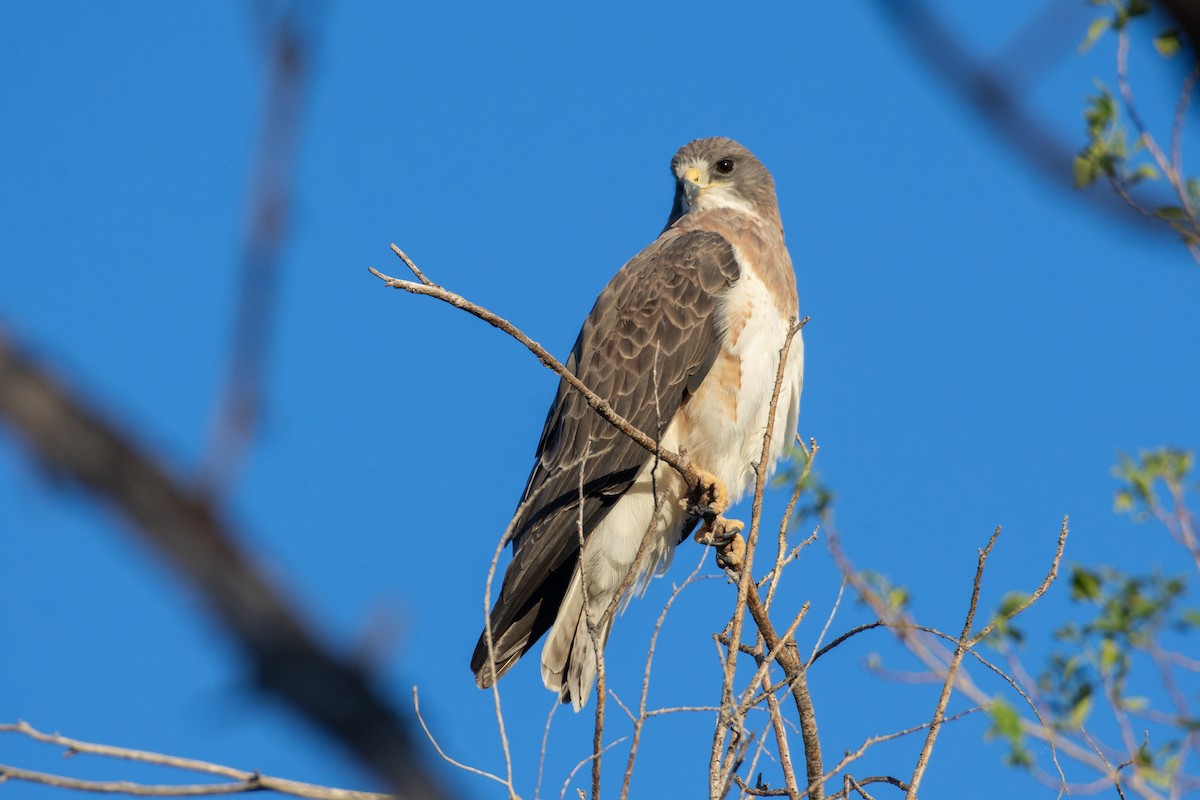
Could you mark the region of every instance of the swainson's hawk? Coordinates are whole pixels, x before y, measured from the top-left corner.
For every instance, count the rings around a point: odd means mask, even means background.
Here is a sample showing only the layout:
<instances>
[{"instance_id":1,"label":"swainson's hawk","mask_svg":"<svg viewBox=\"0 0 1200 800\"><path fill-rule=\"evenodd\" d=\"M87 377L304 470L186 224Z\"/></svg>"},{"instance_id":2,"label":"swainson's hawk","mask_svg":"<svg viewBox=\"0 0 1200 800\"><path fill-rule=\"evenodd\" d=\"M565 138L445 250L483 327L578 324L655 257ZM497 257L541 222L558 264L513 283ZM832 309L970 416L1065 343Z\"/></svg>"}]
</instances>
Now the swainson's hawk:
<instances>
[{"instance_id":1,"label":"swainson's hawk","mask_svg":"<svg viewBox=\"0 0 1200 800\"><path fill-rule=\"evenodd\" d=\"M623 266L600 294L565 366L635 426L722 480L734 501L752 484L783 342L798 308L794 271L786 247L771 174L747 149L728 138L694 140L677 151L670 166L676 182L674 204L665 228L654 242ZM641 592L651 576L666 570L675 547L699 522L680 505L687 487L677 473L609 425L563 380L549 411L530 476L513 527L514 554L490 618L496 665L490 665L485 635L481 635L470 664L479 685L488 688L549 630L541 656L544 684L578 710L587 700L596 672L596 656L583 611L584 586L594 625L598 623L623 580L648 529L652 538L632 590ZM798 335L791 346L778 407L770 462L777 460L796 428L802 382L803 348ZM598 631L601 644L608 638L610 619ZM580 523L585 541L581 570Z\"/></svg>"}]
</instances>

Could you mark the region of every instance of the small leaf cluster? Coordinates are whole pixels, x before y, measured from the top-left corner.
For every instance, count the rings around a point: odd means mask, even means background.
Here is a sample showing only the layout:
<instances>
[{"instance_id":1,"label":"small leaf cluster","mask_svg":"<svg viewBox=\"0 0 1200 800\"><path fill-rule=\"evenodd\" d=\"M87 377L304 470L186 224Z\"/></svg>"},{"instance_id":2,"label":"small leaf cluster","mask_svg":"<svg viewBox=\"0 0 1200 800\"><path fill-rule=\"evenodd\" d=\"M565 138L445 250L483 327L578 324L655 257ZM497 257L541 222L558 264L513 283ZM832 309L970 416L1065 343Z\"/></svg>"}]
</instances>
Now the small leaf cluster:
<instances>
[{"instance_id":1,"label":"small leaf cluster","mask_svg":"<svg viewBox=\"0 0 1200 800\"><path fill-rule=\"evenodd\" d=\"M1190 248L1196 258L1200 260L1200 219L1196 216L1200 205L1200 180L1182 175L1182 166L1174 156L1171 164L1160 150L1156 150L1151 134L1137 121L1130 94L1124 91L1128 115L1137 122L1136 131L1128 132L1116 98L1106 85L1096 80L1097 93L1086 98L1084 113L1086 125L1086 142L1073 161L1073 179L1077 188L1086 188L1104 176L1125 201L1146 215L1161 220L1170 226ZM1106 7L1110 12L1093 20L1080 47L1081 51L1089 49L1108 31L1123 37L1131 21L1147 15L1150 10L1150 0L1090 0L1092 5ZM1143 182L1157 181L1165 177L1171 186L1176 203L1160 205L1135 200L1129 192ZM1167 28L1153 38L1154 47L1163 58L1172 58L1184 48L1179 28ZM1155 159L1146 158L1147 146L1155 152Z\"/></svg>"},{"instance_id":2,"label":"small leaf cluster","mask_svg":"<svg viewBox=\"0 0 1200 800\"><path fill-rule=\"evenodd\" d=\"M1081 52L1090 49L1100 37L1109 31L1121 33L1133 19L1147 15L1151 9L1150 0L1089 0L1090 5L1110 8L1113 15L1097 17L1089 26L1085 38L1079 48ZM1165 58L1170 58L1181 50L1183 45L1179 28L1171 27L1160 32L1153 40L1154 48Z\"/></svg>"},{"instance_id":3,"label":"small leaf cluster","mask_svg":"<svg viewBox=\"0 0 1200 800\"><path fill-rule=\"evenodd\" d=\"M808 519L820 518L831 510L835 497L834 493L824 482L816 469L808 465L809 456L804 449L793 445L787 454L788 462L773 479L772 484L775 488L794 487L799 481L800 487L799 501L789 522L789 528L794 529Z\"/></svg>"},{"instance_id":4,"label":"small leaf cluster","mask_svg":"<svg viewBox=\"0 0 1200 800\"><path fill-rule=\"evenodd\" d=\"M1131 159L1143 150L1140 137L1135 138L1132 145L1128 141L1128 134L1121 120L1117 103L1111 90L1101 82L1096 81L1098 93L1088 97L1084 115L1086 123L1087 144L1076 156L1073 165L1073 175L1076 188L1085 188L1101 177L1106 177L1123 191L1146 180L1157 180L1160 176L1158 170L1150 163L1131 163Z\"/></svg>"},{"instance_id":5,"label":"small leaf cluster","mask_svg":"<svg viewBox=\"0 0 1200 800\"><path fill-rule=\"evenodd\" d=\"M877 572L869 570L864 570L860 574L863 583L880 598L884 605L887 613L894 618L906 610L910 600L910 595L907 588L894 584L885 576Z\"/></svg>"},{"instance_id":6,"label":"small leaf cluster","mask_svg":"<svg viewBox=\"0 0 1200 800\"><path fill-rule=\"evenodd\" d=\"M1157 515L1163 508L1163 494L1181 496L1186 486L1188 476L1194 465L1194 454L1178 448L1163 447L1152 450L1140 452L1136 458L1121 453L1112 473L1123 483L1114 495L1114 509L1119 512L1131 513L1137 521L1144 521Z\"/></svg>"},{"instance_id":7,"label":"small leaf cluster","mask_svg":"<svg viewBox=\"0 0 1200 800\"><path fill-rule=\"evenodd\" d=\"M1112 16L1104 16L1096 18L1089 26L1084 40L1080 46L1080 51L1086 51L1105 33L1110 30L1121 33L1132 19L1148 14L1150 10L1150 4L1148 0L1088 0L1091 5L1101 7L1109 7L1112 11Z\"/></svg>"},{"instance_id":8,"label":"small leaf cluster","mask_svg":"<svg viewBox=\"0 0 1200 800\"><path fill-rule=\"evenodd\" d=\"M1034 757L1025 744L1025 738L1021 723L1021 718L1016 709L1002 698L996 697L988 707L988 713L992 723L985 735L985 739L1000 739L1009 744L1009 751L1004 758L1004 762L1007 766L1028 769L1034 767Z\"/></svg>"},{"instance_id":9,"label":"small leaf cluster","mask_svg":"<svg viewBox=\"0 0 1200 800\"><path fill-rule=\"evenodd\" d=\"M1025 633L1014 624L1012 618L1018 610L1028 602L1030 596L1027 592L1015 591L1010 591L1003 596L997 610L993 615L992 620L993 628L988 637L989 643L997 647L1006 642L1019 646L1025 642Z\"/></svg>"},{"instance_id":10,"label":"small leaf cluster","mask_svg":"<svg viewBox=\"0 0 1200 800\"><path fill-rule=\"evenodd\" d=\"M1149 698L1130 692L1133 687L1154 691L1155 687L1146 680L1149 670L1135 674L1139 654L1148 659L1159 649L1164 631L1188 633L1200 626L1200 613L1182 606L1188 583L1182 577L1157 574L1132 576L1112 567L1091 568L1074 565L1070 578L1071 600L1093 610L1086 622L1065 624L1054 634L1064 647L1051 655L1038 679L1038 691L1050 713L1047 720L1060 734L1074 734L1084 727L1099 702L1119 713L1167 722L1153 748L1148 739L1131 757L1139 775L1154 785L1168 786L1176 773L1176 764L1186 747L1184 738L1200 721L1152 709ZM1009 762L1019 763L1021 741L1010 741Z\"/></svg>"},{"instance_id":11,"label":"small leaf cluster","mask_svg":"<svg viewBox=\"0 0 1200 800\"><path fill-rule=\"evenodd\" d=\"M1114 716L1127 720L1127 728L1144 732L1140 746L1130 744L1125 757L1144 785L1173 789L1197 778L1192 774L1184 775L1184 758L1192 746L1190 737L1200 730L1200 718L1191 702L1200 695L1200 673L1193 644L1172 654L1166 640L1181 636L1192 643L1200 629L1200 609L1190 606L1188 577L1161 573L1131 574L1114 566L1071 566L1067 582L1072 602L1081 613L1055 631L1056 645L1038 675L1033 695L1046 725L1090 750ZM1122 454L1112 473L1121 480L1115 510L1161 522L1173 536L1172 525L1191 515L1183 501L1195 458L1189 451L1166 447L1140 452L1136 458ZM1019 710L998 699L989 708L991 723L987 736L1007 744L1005 763L1018 768L1034 769L1034 749L1027 744L1029 725ZM1004 596L993 618L998 623L987 644L1016 659L1012 646L1023 645L1026 636L1007 619L1027 598L1016 592Z\"/></svg>"}]
</instances>

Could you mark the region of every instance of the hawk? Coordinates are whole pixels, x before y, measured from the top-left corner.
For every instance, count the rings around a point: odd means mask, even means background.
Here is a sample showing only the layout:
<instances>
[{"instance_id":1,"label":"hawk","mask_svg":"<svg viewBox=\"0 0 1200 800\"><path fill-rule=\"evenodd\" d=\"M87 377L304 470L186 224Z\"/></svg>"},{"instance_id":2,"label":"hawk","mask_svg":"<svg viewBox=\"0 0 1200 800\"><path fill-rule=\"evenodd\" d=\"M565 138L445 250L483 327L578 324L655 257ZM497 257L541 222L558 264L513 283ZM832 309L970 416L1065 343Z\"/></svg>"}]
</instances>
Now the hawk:
<instances>
[{"instance_id":1,"label":"hawk","mask_svg":"<svg viewBox=\"0 0 1200 800\"><path fill-rule=\"evenodd\" d=\"M595 301L565 367L639 429L722 481L734 502L753 484L783 342L799 310L794 271L785 243L772 175L745 147L728 138L706 138L683 145L670 163L676 186L672 211L660 236L619 270ZM580 394L562 380L549 411L525 491L511 526L514 553L489 619L495 663L490 660L485 629L470 662L479 687L488 688L549 631L540 662L544 685L579 710L588 699L597 668L588 615L603 647L613 620L603 616L624 580L644 536L651 537L629 594L643 592L650 577L666 570L675 548L700 522L695 509L685 509L686 484L678 474L596 414ZM798 334L788 352L769 461L773 466L797 428L804 350Z\"/></svg>"}]
</instances>

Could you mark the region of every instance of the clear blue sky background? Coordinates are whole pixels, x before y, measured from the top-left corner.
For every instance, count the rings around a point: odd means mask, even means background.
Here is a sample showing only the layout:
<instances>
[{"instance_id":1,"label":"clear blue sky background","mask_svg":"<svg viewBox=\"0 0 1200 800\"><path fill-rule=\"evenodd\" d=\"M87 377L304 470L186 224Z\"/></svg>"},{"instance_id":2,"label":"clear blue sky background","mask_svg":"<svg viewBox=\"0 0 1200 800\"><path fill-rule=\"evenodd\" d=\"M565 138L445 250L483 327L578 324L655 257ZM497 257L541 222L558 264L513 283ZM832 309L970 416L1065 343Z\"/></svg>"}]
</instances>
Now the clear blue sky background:
<instances>
[{"instance_id":1,"label":"clear blue sky background","mask_svg":"<svg viewBox=\"0 0 1200 800\"><path fill-rule=\"evenodd\" d=\"M555 379L515 343L448 306L384 289L366 266L402 273L387 244L399 242L435 280L497 311L562 356L608 276L659 232L671 204L667 164L676 147L700 135L740 139L773 170L805 314L808 363L800 431L821 443L820 475L836 493L836 518L851 559L911 587L918 618L957 631L977 550L997 524L1006 526L985 586L985 604L1041 580L1063 514L1072 515L1068 560L1176 572L1188 566L1157 532L1112 515L1116 453L1165 444L1200 446L1197 303L1200 270L1176 242L1137 235L1044 183L920 66L877 9L865 3L793 3L735 9L725 3L471 4L335 3L329 10L303 128L292 232L279 282L264 427L229 505L255 553L337 647L351 649L388 627L396 639L378 655L382 685L405 708L416 683L430 724L449 753L485 770L503 769L489 695L475 689L466 664L480 626L487 563L522 488ZM228 360L250 165L260 121L264 68L246 4L7 3L0 17L0 324L185 475L199 464ZM154 749L332 785L370 786L362 772L292 716L250 692L243 664L191 595L92 498L55 485L0 430L0 716L86 739ZM929 717L937 687L883 683L860 666L873 650L898 669L912 664L878 633L826 657L810 678L828 755ZM712 704L720 675L710 635L729 614L731 591L712 580L685 593L664 630L650 704ZM1004 770L981 717L944 732L924 788L926 797L1014 797L1038 789L1028 776ZM707 716L652 720L634 778L634 797L702 796L712 726ZM1111 75L1111 46L1074 56L1088 18L1081 2L1058 63L1031 94L1031 103L1066 136L1082 141L1081 106L1093 75ZM519 791L532 798L544 721L552 703L531 657L502 681ZM608 655L614 688L633 702L646 641L661 603L701 555L685 546L671 573L618 621ZM813 642L836 596L838 574L819 545L787 576L781 609L813 603L800 641ZM944 6L966 42L995 53L1040 4ZM556 714L542 795L556 798L569 770L591 747L591 715ZM1069 605L1062 585L1030 614L1032 665ZM857 774L911 771L919 740L882 746ZM1144 48L1134 48L1133 71L1147 79L1147 115L1164 119L1163 72ZM56 754L3 738L0 762L63 769ZM496 797L497 786L446 767L445 780L465 797ZM831 631L848 628L866 614L847 601ZM52 793L9 784L0 793L40 799ZM126 767L102 766L93 775L131 775Z\"/></svg>"}]
</instances>

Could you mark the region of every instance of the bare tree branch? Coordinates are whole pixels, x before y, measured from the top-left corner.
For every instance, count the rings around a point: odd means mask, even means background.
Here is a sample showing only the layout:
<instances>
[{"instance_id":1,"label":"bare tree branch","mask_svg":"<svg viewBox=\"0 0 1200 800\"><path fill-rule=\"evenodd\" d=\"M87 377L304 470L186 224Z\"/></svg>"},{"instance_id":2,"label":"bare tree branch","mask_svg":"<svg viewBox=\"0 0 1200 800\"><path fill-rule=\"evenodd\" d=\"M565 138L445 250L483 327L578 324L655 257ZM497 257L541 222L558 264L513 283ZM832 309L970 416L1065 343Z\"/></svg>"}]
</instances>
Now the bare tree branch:
<instances>
[{"instance_id":1,"label":"bare tree branch","mask_svg":"<svg viewBox=\"0 0 1200 800\"><path fill-rule=\"evenodd\" d=\"M442 748L433 735L420 712L418 688L414 685L412 689L414 710L415 715L428 740L441 758L458 769L492 780L506 787L510 798L517 797L512 785L511 775L506 779L494 774L463 763L449 756ZM511 770L511 760L506 758L506 762Z\"/></svg>"},{"instance_id":2,"label":"bare tree branch","mask_svg":"<svg viewBox=\"0 0 1200 800\"><path fill-rule=\"evenodd\" d=\"M66 748L66 755L86 754L156 765L232 779L229 783L152 785L126 781L91 781L0 765L0 780L16 780L74 790L101 793L117 793L138 796L167 796L180 797L243 793L267 790L315 800L389 800L391 795L334 788L269 776L255 771L241 770L218 764L146 751L93 743L39 731L21 720L14 724L0 724L0 733L17 733L36 741Z\"/></svg>"},{"instance_id":3,"label":"bare tree branch","mask_svg":"<svg viewBox=\"0 0 1200 800\"><path fill-rule=\"evenodd\" d=\"M438 299L470 314L499 329L518 341L537 357L540 362L582 395L592 409L608 422L648 452L677 471L687 484L690 505L713 509L705 516L701 534L712 532L719 534L731 524L720 515L723 511L724 491L716 478L690 462L680 454L660 447L656 440L638 429L616 412L608 401L595 393L539 344L505 319L451 291L447 290L428 279L408 256L393 244L391 248L421 282L416 283L391 277L372 267L368 270L390 287ZM798 324L803 328L807 318Z\"/></svg>"},{"instance_id":4,"label":"bare tree branch","mask_svg":"<svg viewBox=\"0 0 1200 800\"><path fill-rule=\"evenodd\" d=\"M1007 613L994 619L967 642L967 647L973 647L991 634L998 624L1009 621L1027 609L1045 593L1056 579L1063 554L1068 533L1068 517L1064 517L1057 543L1056 551L1046 576L1038 588L1016 607Z\"/></svg>"},{"instance_id":5,"label":"bare tree branch","mask_svg":"<svg viewBox=\"0 0 1200 800\"><path fill-rule=\"evenodd\" d=\"M947 668L942 690L931 721L926 739L913 772L906 795L907 800L916 800L919 786L925 771L944 718L959 667L968 645L968 640L977 608L982 579L987 559L1000 533L1001 528L997 527L985 547L979 553L971 597L969 603L965 622L950 663Z\"/></svg>"}]
</instances>

